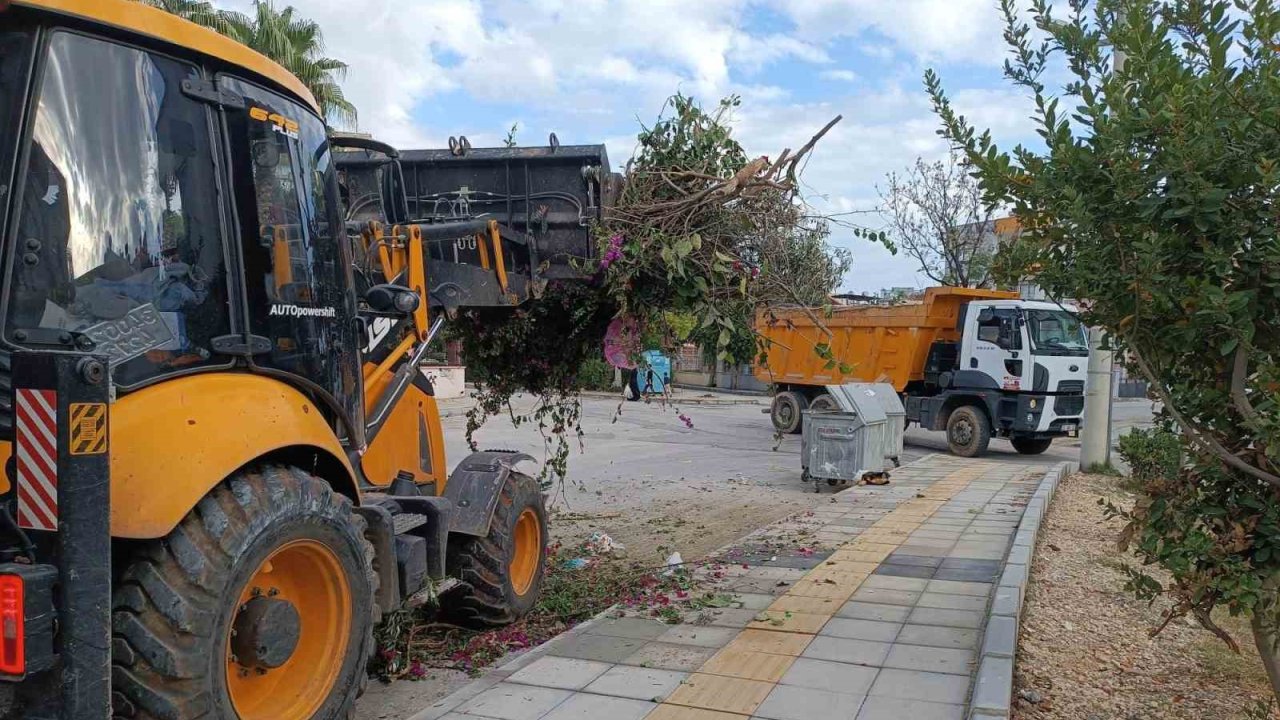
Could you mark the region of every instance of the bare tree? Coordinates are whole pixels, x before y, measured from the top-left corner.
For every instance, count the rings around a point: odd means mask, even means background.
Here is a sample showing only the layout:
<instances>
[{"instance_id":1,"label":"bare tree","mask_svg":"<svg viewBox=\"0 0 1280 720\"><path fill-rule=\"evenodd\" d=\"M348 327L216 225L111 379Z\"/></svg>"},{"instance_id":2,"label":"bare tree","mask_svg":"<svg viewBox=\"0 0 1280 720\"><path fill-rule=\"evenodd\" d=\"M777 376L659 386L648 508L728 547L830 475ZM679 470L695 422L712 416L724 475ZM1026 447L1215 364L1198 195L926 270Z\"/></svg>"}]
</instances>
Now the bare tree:
<instances>
[{"instance_id":1,"label":"bare tree","mask_svg":"<svg viewBox=\"0 0 1280 720\"><path fill-rule=\"evenodd\" d=\"M881 213L888 223L888 231L896 245L919 263L921 272L939 284L966 287L986 287L992 283L991 268L997 245L994 232L995 209L984 205L980 187L958 155L951 153L945 161L927 162L921 157L904 174L890 173L886 176L887 188L878 188L882 202Z\"/></svg>"}]
</instances>

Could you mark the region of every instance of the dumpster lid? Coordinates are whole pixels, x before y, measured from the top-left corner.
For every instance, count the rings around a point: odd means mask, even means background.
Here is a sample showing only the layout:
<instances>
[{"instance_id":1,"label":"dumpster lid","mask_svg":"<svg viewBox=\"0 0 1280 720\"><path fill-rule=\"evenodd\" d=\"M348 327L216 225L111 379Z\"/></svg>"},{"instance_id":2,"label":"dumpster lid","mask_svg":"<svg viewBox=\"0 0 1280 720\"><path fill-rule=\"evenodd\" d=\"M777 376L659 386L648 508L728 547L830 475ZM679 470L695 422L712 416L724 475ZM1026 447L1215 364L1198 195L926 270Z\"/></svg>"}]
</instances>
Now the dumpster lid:
<instances>
[{"instance_id":1,"label":"dumpster lid","mask_svg":"<svg viewBox=\"0 0 1280 720\"><path fill-rule=\"evenodd\" d=\"M887 415L881 401L874 392L867 394L866 388L870 383L849 383L842 385L831 385L825 386L827 391L835 400L842 411L857 414L868 423L883 422L887 421Z\"/></svg>"}]
</instances>

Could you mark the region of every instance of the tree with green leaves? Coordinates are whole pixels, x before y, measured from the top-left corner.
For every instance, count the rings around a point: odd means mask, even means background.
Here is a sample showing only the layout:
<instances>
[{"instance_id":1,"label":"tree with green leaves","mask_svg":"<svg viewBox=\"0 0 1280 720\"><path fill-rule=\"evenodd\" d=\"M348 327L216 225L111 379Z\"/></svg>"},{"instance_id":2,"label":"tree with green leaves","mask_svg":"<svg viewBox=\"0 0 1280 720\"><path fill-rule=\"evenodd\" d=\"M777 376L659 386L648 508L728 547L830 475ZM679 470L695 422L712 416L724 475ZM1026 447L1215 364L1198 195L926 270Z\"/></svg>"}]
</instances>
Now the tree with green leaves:
<instances>
[{"instance_id":1,"label":"tree with green leaves","mask_svg":"<svg viewBox=\"0 0 1280 720\"><path fill-rule=\"evenodd\" d=\"M1057 297L1082 298L1087 322L1103 328L1163 404L1163 423L1180 436L1181 457L1143 473L1143 494L1133 509L1109 508L1130 521L1123 538L1145 564L1160 564L1172 579L1162 583L1140 568L1130 569L1130 588L1145 598L1168 597L1166 622L1187 614L1234 646L1234 641L1213 622L1214 608L1251 617L1255 640L1274 687L1280 689L1277 649L1280 575L1280 239L1280 13L1271 0L1070 1L1061 17L1047 0L1035 0L1026 15L1004 0L1005 37L1012 51L1004 75L1032 98L1042 147L1000 148L990 131L979 131L954 109L935 72L924 77L944 134L972 164L989 204L1007 203L1021 222L1028 263L1038 263L1037 283ZM1058 89L1046 84L1062 70L1069 79Z\"/></svg>"},{"instance_id":2,"label":"tree with green leaves","mask_svg":"<svg viewBox=\"0 0 1280 720\"><path fill-rule=\"evenodd\" d=\"M248 15L235 13L229 15L233 30L229 35L279 63L303 82L313 94L327 122L354 126L357 120L357 113L353 104L346 99L339 82L346 75L347 65L342 61L324 56L324 44L323 33L316 22L300 16L292 5L279 10L271 0L254 0L252 12Z\"/></svg>"},{"instance_id":3,"label":"tree with green leaves","mask_svg":"<svg viewBox=\"0 0 1280 720\"><path fill-rule=\"evenodd\" d=\"M278 9L271 0L254 0L252 12L248 14L218 9L206 0L141 0L147 4L162 9L233 38L275 61L297 77L311 91L327 123L355 126L357 119L356 107L345 97L339 82L346 75L347 65L336 59L324 56L323 33L316 22L299 16L293 5Z\"/></svg>"}]
</instances>

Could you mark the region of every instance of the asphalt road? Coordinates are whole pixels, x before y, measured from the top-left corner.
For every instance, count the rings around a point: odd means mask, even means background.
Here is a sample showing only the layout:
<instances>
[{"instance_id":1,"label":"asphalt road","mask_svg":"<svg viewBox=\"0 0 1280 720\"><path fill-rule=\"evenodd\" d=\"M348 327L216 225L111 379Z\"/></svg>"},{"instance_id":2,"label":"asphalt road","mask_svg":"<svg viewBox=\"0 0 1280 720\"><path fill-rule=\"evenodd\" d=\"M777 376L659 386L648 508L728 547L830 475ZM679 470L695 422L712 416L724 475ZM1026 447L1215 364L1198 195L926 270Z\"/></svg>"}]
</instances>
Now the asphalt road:
<instances>
[{"instance_id":1,"label":"asphalt road","mask_svg":"<svg viewBox=\"0 0 1280 720\"><path fill-rule=\"evenodd\" d=\"M598 490L623 491L637 479L671 482L734 478L784 491L804 492L813 488L800 483L800 436L788 435L777 442L767 414L765 400L727 396L735 405L679 404L665 407L655 403L621 403L611 398L583 397L583 448L569 459L571 485L585 492L569 493L570 502L577 494L589 510L595 504L590 498ZM507 417L494 417L476 434L480 446L520 449L539 459L544 457L542 440L534 427L513 428ZM1065 460L1079 460L1079 439L1059 438L1043 456L1018 455L1006 439L992 440L988 459L1052 464ZM1145 401L1116 402L1113 412L1113 437L1151 421L1152 405ZM947 450L944 433L908 429L904 462ZM448 458L452 465L466 455L465 418L455 415L444 420ZM678 416L681 412L693 420L693 428L686 428ZM642 493L633 500L644 502Z\"/></svg>"}]
</instances>

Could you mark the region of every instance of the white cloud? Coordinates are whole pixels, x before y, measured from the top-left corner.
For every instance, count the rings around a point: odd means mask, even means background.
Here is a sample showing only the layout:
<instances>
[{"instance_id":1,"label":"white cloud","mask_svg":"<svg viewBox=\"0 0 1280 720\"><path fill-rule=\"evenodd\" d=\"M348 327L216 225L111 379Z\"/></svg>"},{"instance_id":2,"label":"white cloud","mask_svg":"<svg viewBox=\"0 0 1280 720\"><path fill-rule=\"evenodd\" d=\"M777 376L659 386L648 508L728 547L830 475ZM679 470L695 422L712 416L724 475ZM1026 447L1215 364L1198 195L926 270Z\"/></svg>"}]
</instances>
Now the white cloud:
<instances>
[{"instance_id":1,"label":"white cloud","mask_svg":"<svg viewBox=\"0 0 1280 720\"><path fill-rule=\"evenodd\" d=\"M841 69L835 70L825 70L819 73L820 77L824 79L842 82L854 82L859 79L859 75L851 70Z\"/></svg>"}]
</instances>

